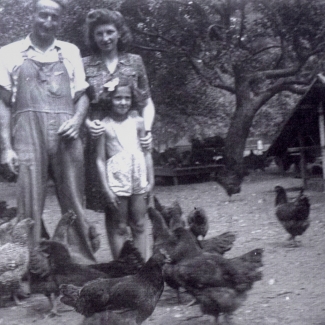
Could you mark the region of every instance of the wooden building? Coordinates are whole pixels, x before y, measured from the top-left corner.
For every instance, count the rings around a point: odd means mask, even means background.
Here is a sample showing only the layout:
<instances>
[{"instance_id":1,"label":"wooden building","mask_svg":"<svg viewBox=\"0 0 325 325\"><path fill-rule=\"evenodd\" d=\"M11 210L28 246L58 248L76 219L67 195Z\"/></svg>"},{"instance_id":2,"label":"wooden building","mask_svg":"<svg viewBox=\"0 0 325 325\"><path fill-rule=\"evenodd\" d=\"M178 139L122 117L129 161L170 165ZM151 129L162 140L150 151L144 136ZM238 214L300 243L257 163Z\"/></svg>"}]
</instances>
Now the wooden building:
<instances>
[{"instance_id":1,"label":"wooden building","mask_svg":"<svg viewBox=\"0 0 325 325\"><path fill-rule=\"evenodd\" d=\"M300 155L300 170L304 188L325 190L325 144L324 123L325 101L325 78L319 77L312 82L309 88L299 101L289 117L284 123L282 127L267 151L267 156L275 156L280 158L286 155ZM314 155L322 157L323 176L317 179L308 177L306 173L306 157L309 155Z\"/></svg>"}]
</instances>

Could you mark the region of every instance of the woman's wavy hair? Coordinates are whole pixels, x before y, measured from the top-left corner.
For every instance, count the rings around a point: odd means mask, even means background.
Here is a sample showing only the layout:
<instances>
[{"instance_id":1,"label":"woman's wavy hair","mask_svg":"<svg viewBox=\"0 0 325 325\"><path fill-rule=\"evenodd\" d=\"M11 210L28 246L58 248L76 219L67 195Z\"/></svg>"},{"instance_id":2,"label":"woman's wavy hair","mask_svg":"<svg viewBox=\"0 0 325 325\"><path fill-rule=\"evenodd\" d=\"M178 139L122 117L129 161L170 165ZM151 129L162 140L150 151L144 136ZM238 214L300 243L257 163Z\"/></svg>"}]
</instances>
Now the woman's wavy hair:
<instances>
[{"instance_id":1,"label":"woman's wavy hair","mask_svg":"<svg viewBox=\"0 0 325 325\"><path fill-rule=\"evenodd\" d=\"M95 41L94 34L95 28L99 26L99 25L112 24L116 27L120 35L117 45L118 51L125 51L127 47L132 41L132 36L123 16L120 12L106 9L96 9L91 11L87 14L86 21L86 41L88 45L95 54L99 53L100 51Z\"/></svg>"}]
</instances>

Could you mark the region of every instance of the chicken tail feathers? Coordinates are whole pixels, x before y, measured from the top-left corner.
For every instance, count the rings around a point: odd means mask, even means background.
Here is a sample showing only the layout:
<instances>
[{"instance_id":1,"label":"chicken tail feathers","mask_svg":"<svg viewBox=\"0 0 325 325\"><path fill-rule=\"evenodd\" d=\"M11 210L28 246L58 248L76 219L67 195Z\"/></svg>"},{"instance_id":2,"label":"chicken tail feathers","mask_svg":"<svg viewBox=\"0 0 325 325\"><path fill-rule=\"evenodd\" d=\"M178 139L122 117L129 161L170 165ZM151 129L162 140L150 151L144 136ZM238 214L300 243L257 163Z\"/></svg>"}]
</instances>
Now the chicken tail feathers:
<instances>
[{"instance_id":1,"label":"chicken tail feathers","mask_svg":"<svg viewBox=\"0 0 325 325\"><path fill-rule=\"evenodd\" d=\"M205 240L201 241L201 245L204 250L204 251L212 253L217 253L222 255L228 251L231 250L236 239L236 234L230 231L229 231L222 234L212 238Z\"/></svg>"}]
</instances>

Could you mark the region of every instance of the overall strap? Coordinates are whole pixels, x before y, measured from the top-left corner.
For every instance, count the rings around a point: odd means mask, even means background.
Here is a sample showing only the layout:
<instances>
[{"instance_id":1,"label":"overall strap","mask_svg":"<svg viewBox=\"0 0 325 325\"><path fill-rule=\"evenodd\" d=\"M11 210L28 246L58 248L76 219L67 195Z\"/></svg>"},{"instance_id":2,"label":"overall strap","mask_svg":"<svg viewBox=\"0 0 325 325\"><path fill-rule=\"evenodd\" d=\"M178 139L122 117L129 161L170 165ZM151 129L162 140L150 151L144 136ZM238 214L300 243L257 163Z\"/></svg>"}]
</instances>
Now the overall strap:
<instances>
[{"instance_id":1,"label":"overall strap","mask_svg":"<svg viewBox=\"0 0 325 325\"><path fill-rule=\"evenodd\" d=\"M57 47L56 48L56 49L58 53L58 57L60 62L63 63L64 59L61 48Z\"/></svg>"}]
</instances>

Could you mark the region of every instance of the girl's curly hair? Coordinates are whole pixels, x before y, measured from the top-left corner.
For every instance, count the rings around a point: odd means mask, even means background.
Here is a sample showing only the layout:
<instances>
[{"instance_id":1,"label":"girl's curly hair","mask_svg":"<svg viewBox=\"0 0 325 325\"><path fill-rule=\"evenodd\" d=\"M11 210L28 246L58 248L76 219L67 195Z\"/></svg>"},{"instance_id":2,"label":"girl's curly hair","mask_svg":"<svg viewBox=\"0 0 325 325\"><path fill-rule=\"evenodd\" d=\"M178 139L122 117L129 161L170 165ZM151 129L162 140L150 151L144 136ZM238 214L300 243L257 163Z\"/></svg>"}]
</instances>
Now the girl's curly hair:
<instances>
[{"instance_id":1,"label":"girl's curly hair","mask_svg":"<svg viewBox=\"0 0 325 325\"><path fill-rule=\"evenodd\" d=\"M113 96L116 92L119 87L129 87L131 92L131 99L132 103L131 106L131 110L138 110L142 108L143 106L143 97L140 90L136 87L134 83L130 78L120 77L117 82L113 89L108 90L104 91L104 95L106 98L106 106L108 110L112 110L112 100Z\"/></svg>"},{"instance_id":2,"label":"girl's curly hair","mask_svg":"<svg viewBox=\"0 0 325 325\"><path fill-rule=\"evenodd\" d=\"M123 16L120 12L106 9L96 9L91 11L87 14L86 21L86 41L93 52L97 54L101 51L100 50L97 45L94 38L94 34L95 28L99 26L99 25L112 24L116 27L120 35L117 46L118 51L125 51L127 47L132 41L132 36Z\"/></svg>"}]
</instances>

